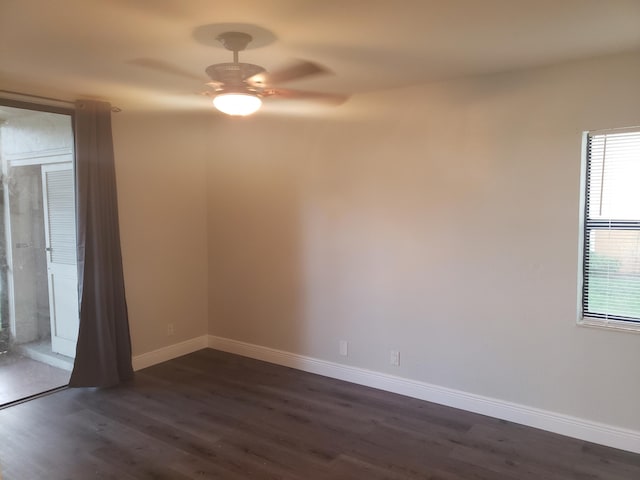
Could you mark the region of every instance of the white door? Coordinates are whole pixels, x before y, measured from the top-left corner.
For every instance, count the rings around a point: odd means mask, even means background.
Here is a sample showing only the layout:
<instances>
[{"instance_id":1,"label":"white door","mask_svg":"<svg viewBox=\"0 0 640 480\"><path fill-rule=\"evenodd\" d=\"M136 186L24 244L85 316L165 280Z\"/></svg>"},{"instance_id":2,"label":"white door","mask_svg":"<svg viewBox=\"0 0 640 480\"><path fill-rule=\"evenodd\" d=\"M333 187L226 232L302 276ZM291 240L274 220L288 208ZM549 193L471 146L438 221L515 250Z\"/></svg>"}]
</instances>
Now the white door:
<instances>
[{"instance_id":1,"label":"white door","mask_svg":"<svg viewBox=\"0 0 640 480\"><path fill-rule=\"evenodd\" d=\"M79 324L76 255L75 198L74 187L74 175L72 163L42 165L43 198L47 257L47 264L51 331L52 351L74 358Z\"/></svg>"}]
</instances>

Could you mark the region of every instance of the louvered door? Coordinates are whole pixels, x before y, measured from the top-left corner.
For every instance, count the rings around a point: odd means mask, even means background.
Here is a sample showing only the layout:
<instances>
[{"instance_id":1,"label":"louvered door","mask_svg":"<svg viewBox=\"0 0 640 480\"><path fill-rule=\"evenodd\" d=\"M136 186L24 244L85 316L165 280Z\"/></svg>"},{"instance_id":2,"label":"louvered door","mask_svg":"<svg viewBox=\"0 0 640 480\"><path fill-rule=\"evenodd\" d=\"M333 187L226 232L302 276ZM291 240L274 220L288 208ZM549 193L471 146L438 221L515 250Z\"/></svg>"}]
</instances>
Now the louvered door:
<instances>
[{"instance_id":1,"label":"louvered door","mask_svg":"<svg viewBox=\"0 0 640 480\"><path fill-rule=\"evenodd\" d=\"M74 358L79 324L76 258L75 199L74 188L74 175L71 163L65 164L42 165L43 196L47 253L47 263L52 351Z\"/></svg>"}]
</instances>

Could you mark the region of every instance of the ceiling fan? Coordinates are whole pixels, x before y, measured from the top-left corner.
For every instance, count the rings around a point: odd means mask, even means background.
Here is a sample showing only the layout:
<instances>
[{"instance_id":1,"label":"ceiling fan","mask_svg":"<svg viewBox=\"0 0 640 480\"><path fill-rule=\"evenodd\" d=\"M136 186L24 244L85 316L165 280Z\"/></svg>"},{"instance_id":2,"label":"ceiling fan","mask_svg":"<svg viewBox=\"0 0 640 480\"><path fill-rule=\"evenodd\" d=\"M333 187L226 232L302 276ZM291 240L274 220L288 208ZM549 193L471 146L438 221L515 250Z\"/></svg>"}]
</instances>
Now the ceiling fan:
<instances>
[{"instance_id":1,"label":"ceiling fan","mask_svg":"<svg viewBox=\"0 0 640 480\"><path fill-rule=\"evenodd\" d=\"M212 81L205 84L213 90L202 93L213 98L213 104L218 110L229 115L244 116L254 113L261 107L263 98L271 97L289 99L303 99L338 104L343 102L347 99L345 95L295 90L275 87L279 84L315 75L330 73L327 69L317 64L306 61L299 61L275 72L268 72L261 66L247 63L239 62L239 52L245 50L248 44L254 39L248 33L230 31L220 34L217 38L226 49L233 52L233 62L213 64L207 67L205 71Z\"/></svg>"}]
</instances>

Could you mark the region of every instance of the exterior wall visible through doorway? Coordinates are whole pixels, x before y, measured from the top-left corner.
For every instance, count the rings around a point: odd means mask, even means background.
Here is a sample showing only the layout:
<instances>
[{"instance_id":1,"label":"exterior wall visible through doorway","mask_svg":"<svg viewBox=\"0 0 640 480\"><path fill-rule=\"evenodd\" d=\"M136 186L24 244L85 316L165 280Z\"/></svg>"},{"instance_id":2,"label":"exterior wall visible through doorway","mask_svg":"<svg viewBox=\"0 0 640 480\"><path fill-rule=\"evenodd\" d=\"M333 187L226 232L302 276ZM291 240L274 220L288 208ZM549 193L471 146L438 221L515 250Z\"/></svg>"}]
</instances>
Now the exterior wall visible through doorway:
<instances>
[{"instance_id":1,"label":"exterior wall visible through doorway","mask_svg":"<svg viewBox=\"0 0 640 480\"><path fill-rule=\"evenodd\" d=\"M0 254L5 253L0 262L8 265L3 283L3 296L7 298L2 312L4 324L10 316L9 329L12 344L22 344L44 340L51 336L46 248L41 169L42 165L56 163L69 163L73 161L73 138L69 116L52 113L2 107L0 114L10 112L0 125L0 155L2 159L4 232Z\"/></svg>"}]
</instances>

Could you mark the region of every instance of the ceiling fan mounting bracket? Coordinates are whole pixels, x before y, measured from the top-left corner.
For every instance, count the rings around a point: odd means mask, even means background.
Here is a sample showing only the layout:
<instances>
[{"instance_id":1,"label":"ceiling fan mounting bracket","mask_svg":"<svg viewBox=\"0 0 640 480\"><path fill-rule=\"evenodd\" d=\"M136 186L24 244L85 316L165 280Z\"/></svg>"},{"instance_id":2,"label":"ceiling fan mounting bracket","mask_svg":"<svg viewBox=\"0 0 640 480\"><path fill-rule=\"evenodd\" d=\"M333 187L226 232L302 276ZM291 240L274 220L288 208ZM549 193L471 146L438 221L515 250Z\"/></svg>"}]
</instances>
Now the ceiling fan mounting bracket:
<instances>
[{"instance_id":1,"label":"ceiling fan mounting bracket","mask_svg":"<svg viewBox=\"0 0 640 480\"><path fill-rule=\"evenodd\" d=\"M245 50L248 44L253 40L252 36L246 33L240 32L225 32L221 34L216 39L227 49L234 52L237 52Z\"/></svg>"}]
</instances>

